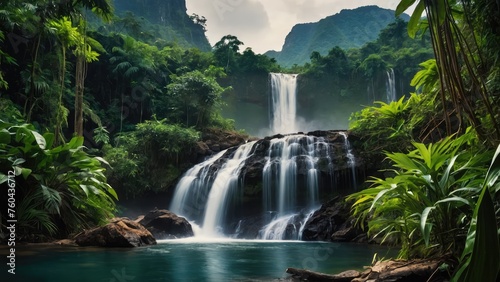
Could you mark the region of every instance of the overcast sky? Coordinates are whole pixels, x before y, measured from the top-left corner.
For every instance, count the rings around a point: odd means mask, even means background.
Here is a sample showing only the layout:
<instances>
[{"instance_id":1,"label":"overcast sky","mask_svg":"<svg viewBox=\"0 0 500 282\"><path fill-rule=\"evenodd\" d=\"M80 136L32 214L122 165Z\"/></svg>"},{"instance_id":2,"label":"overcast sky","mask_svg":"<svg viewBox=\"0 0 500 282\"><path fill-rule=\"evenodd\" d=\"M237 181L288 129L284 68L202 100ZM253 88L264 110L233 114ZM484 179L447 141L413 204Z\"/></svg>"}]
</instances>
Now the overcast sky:
<instances>
[{"instance_id":1,"label":"overcast sky","mask_svg":"<svg viewBox=\"0 0 500 282\"><path fill-rule=\"evenodd\" d=\"M207 18L207 30L206 34L212 46L225 35L229 34L237 36L244 44L242 50L250 46L255 53L263 53L269 50L281 50L286 36L295 24L300 23L315 22L330 15L336 14L343 9L351 9L362 6L375 5L385 8L395 9L400 1L396 0L186 0L188 10L188 14L196 13Z\"/></svg>"}]
</instances>

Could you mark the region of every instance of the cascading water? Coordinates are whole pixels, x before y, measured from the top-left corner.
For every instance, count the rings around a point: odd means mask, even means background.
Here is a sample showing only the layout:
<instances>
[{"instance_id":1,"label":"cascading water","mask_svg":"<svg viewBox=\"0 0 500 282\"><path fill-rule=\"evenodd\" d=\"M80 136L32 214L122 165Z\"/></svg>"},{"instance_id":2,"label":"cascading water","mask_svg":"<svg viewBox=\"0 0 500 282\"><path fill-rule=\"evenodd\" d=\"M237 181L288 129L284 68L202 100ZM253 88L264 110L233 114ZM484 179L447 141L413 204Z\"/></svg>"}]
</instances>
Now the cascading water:
<instances>
[{"instance_id":1,"label":"cascading water","mask_svg":"<svg viewBox=\"0 0 500 282\"><path fill-rule=\"evenodd\" d=\"M200 220L199 215L206 203L207 192L213 182L213 174L211 170L213 164L225 154L227 150L224 150L215 155L203 162L196 165L187 171L178 183L169 209L174 213L182 215L196 222Z\"/></svg>"},{"instance_id":2,"label":"cascading water","mask_svg":"<svg viewBox=\"0 0 500 282\"><path fill-rule=\"evenodd\" d=\"M346 133L344 132L340 132L340 133L344 138L345 142L346 156L348 159L348 165L351 169L352 177L352 182L355 189L357 188L356 177L356 161L355 157L352 152L351 146Z\"/></svg>"},{"instance_id":3,"label":"cascading water","mask_svg":"<svg viewBox=\"0 0 500 282\"><path fill-rule=\"evenodd\" d=\"M256 141L253 141L240 146L236 151L231 159L228 160L221 168L218 172L209 193L202 229L203 234L213 237L218 236L222 233L221 229L224 225L224 219L227 209L227 200L231 192L238 188L238 182L240 175L240 171L245 161L249 156Z\"/></svg>"},{"instance_id":4,"label":"cascading water","mask_svg":"<svg viewBox=\"0 0 500 282\"><path fill-rule=\"evenodd\" d=\"M200 232L202 236L209 237L221 236L221 229L223 226L228 196L238 187L239 172L245 161L249 157L255 140L242 145L233 153L232 157L225 162L219 169L213 169L214 164L225 154L227 150L220 152L204 162L197 165L189 170L182 178L177 185L170 209L174 213L184 216L190 220L197 222L202 221Z\"/></svg>"},{"instance_id":5,"label":"cascading water","mask_svg":"<svg viewBox=\"0 0 500 282\"><path fill-rule=\"evenodd\" d=\"M302 134L290 134L285 136L249 142L237 148L231 148L216 155L190 169L178 183L170 208L173 212L185 217L197 226L200 225L195 235L208 237L229 236L240 238L278 240L295 240L300 239L306 223L320 204L320 195L330 194L336 179L332 157L334 147L322 137ZM272 92L272 116L271 128L274 133L284 133L297 132L295 117L296 89L297 75L272 73L270 76ZM262 191L262 206L261 215L254 215L260 211L254 209L249 218L241 217L237 213L245 213L247 209L261 206L253 201L253 205L241 206L246 187L244 182L246 170L242 171L247 162L257 166L262 173L262 183L257 185ZM344 135L345 141L344 147L355 180L354 172L355 160L350 149L346 135ZM254 179L260 177L253 175Z\"/></svg>"},{"instance_id":6,"label":"cascading water","mask_svg":"<svg viewBox=\"0 0 500 282\"><path fill-rule=\"evenodd\" d=\"M296 123L296 96L297 80L298 74L271 73L270 76L271 93L270 122L270 129L273 134L281 133L282 134L297 132Z\"/></svg>"},{"instance_id":7,"label":"cascading water","mask_svg":"<svg viewBox=\"0 0 500 282\"><path fill-rule=\"evenodd\" d=\"M298 134L276 139L272 138L266 164L263 170L263 195L264 211L267 213L274 213L275 215L272 219L261 231L261 238L274 240L287 238L296 239L300 239L300 231L307 220L302 212L296 212L301 210L309 213L313 210L317 209L319 205L318 160L326 160L328 168L332 166L331 160L329 157L329 149L328 145L323 138L309 136ZM307 171L305 180L301 184L297 183L297 171L300 169ZM305 191L299 191L298 187L306 187Z\"/></svg>"},{"instance_id":8,"label":"cascading water","mask_svg":"<svg viewBox=\"0 0 500 282\"><path fill-rule=\"evenodd\" d=\"M386 93L387 103L389 103L397 100L395 77L394 69L392 68L391 68L385 73L387 74L386 85Z\"/></svg>"},{"instance_id":9,"label":"cascading water","mask_svg":"<svg viewBox=\"0 0 500 282\"><path fill-rule=\"evenodd\" d=\"M279 240L284 239L300 239L301 230L313 211L319 207L319 186L323 183L320 174L331 175L333 166L330 154L330 145L323 137L319 137L297 134L269 140L266 150L261 153L266 162L262 167L262 175L263 215L272 215L263 217L257 237L263 239ZM228 215L234 215L239 206L230 205L234 195L240 195L244 186L242 179L242 169L246 161L254 155L252 153L264 144L253 141L240 146L232 154L228 151L222 152L189 170L178 183L171 205L170 210L200 225L198 236L210 237L225 236L224 233L238 235L241 228L241 220L233 229L229 228Z\"/></svg>"}]
</instances>

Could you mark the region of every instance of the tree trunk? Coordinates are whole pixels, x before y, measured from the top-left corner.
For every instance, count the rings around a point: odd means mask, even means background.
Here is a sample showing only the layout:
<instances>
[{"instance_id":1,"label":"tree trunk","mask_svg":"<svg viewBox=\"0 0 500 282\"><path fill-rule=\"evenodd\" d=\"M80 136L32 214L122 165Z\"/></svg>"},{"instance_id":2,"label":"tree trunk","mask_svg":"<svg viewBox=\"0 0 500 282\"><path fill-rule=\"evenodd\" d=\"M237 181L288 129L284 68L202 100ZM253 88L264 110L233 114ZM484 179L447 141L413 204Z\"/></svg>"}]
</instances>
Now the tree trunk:
<instances>
[{"instance_id":1,"label":"tree trunk","mask_svg":"<svg viewBox=\"0 0 500 282\"><path fill-rule=\"evenodd\" d=\"M87 66L84 53L77 56L76 66L75 81L76 86L75 87L75 112L74 127L74 131L77 136L83 136L83 108L84 82L86 74L86 68Z\"/></svg>"}]
</instances>

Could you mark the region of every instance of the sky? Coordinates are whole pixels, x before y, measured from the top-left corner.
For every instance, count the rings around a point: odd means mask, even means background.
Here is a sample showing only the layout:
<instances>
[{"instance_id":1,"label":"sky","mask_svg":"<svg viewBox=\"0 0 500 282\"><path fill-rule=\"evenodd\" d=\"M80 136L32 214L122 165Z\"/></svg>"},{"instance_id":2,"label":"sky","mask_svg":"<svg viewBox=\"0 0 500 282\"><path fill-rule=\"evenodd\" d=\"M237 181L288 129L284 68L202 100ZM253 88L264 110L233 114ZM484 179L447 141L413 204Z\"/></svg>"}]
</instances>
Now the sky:
<instances>
[{"instance_id":1,"label":"sky","mask_svg":"<svg viewBox=\"0 0 500 282\"><path fill-rule=\"evenodd\" d=\"M400 0L274 0L186 0L188 15L195 13L207 19L207 30L206 34L212 46L224 36L230 34L235 36L245 44L241 50L251 47L255 53L264 53L269 50L280 51L287 35L295 24L300 23L316 22L325 17L339 13L343 9L353 9L361 6L374 5L395 10Z\"/></svg>"}]
</instances>

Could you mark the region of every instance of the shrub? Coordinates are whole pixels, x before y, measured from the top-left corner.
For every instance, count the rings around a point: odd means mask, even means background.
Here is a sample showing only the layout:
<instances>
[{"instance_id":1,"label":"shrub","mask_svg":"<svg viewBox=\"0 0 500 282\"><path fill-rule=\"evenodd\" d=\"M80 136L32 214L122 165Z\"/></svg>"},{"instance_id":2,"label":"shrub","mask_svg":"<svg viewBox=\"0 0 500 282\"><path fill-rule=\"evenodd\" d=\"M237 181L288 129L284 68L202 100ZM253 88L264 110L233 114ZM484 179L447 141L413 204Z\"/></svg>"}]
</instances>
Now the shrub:
<instances>
[{"instance_id":1,"label":"shrub","mask_svg":"<svg viewBox=\"0 0 500 282\"><path fill-rule=\"evenodd\" d=\"M70 233L79 231L83 228L103 223L107 219L111 217L115 209L114 200L118 198L113 188L107 183L102 163L106 163L103 158L89 156L84 150L83 143L83 137L75 137L65 144L53 148L54 135L50 133L42 135L37 132L32 125L28 124L17 125L0 120L0 184L11 180L5 173L11 171L15 173L15 192L19 237L27 239L28 234L35 234L43 236L65 236ZM1 214L2 221L7 219L6 209L2 209Z\"/></svg>"}]
</instances>

